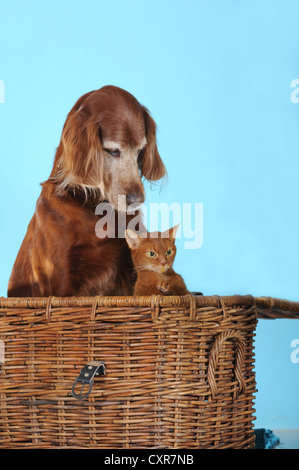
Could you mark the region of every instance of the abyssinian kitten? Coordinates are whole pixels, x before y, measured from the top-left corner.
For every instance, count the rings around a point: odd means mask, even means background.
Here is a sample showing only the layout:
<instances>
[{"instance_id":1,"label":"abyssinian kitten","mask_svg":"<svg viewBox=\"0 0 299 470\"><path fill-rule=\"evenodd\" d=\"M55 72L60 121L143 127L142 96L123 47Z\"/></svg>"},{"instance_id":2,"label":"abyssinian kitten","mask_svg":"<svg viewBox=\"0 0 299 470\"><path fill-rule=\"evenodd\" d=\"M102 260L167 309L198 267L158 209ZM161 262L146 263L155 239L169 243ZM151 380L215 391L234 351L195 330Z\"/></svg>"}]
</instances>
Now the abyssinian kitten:
<instances>
[{"instance_id":1,"label":"abyssinian kitten","mask_svg":"<svg viewBox=\"0 0 299 470\"><path fill-rule=\"evenodd\" d=\"M179 225L176 226L164 232L157 232L147 233L141 236L131 230L127 229L125 233L127 243L131 250L132 258L137 275L137 279L134 290L134 295L183 295L190 294L182 277L174 271L172 267L176 253L175 236Z\"/></svg>"}]
</instances>

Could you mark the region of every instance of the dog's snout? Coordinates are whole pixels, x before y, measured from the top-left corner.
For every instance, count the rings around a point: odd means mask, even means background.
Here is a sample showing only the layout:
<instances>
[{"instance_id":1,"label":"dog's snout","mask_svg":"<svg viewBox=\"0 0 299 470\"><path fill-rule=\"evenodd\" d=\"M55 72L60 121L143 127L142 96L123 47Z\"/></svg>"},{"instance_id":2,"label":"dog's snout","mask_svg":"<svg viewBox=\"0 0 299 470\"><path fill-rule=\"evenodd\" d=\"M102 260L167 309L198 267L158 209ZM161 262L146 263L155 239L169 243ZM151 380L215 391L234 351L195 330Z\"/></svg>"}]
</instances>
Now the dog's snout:
<instances>
[{"instance_id":1,"label":"dog's snout","mask_svg":"<svg viewBox=\"0 0 299 470\"><path fill-rule=\"evenodd\" d=\"M130 204L136 203L141 204L144 202L145 198L144 199L144 194L140 191L132 193L131 193L126 196L127 203Z\"/></svg>"}]
</instances>

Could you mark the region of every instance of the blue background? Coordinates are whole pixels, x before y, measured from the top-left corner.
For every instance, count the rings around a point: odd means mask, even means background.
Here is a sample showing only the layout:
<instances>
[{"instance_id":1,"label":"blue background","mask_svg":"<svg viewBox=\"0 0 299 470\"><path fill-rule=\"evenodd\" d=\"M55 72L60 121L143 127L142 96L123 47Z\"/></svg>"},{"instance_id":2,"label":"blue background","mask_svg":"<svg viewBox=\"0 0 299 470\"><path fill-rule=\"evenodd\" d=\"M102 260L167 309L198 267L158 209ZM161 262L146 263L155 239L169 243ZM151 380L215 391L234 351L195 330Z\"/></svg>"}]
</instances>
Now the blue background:
<instances>
[{"instance_id":1,"label":"blue background","mask_svg":"<svg viewBox=\"0 0 299 470\"><path fill-rule=\"evenodd\" d=\"M299 104L291 101L291 81L299 77L299 5L298 1L252 0L108 0L42 0L2 0L0 7L0 77L5 83L5 102L0 104L0 151L1 159L0 202L0 295L6 296L6 288L12 266L33 212L40 189L39 183L48 178L67 113L81 94L111 83L128 90L149 109L158 125L159 150L169 173L168 183L153 191L147 184L147 202L202 202L204 210L203 245L199 250L183 250L183 240L178 240L176 270L183 275L189 288L210 295L250 294L299 300L298 281L299 251L298 185L299 181ZM258 388L255 427L280 428L299 428L298 388L299 384L299 365L291 362L291 341L299 337L299 322L295 320L261 320L258 325L256 340L256 368Z\"/></svg>"}]
</instances>

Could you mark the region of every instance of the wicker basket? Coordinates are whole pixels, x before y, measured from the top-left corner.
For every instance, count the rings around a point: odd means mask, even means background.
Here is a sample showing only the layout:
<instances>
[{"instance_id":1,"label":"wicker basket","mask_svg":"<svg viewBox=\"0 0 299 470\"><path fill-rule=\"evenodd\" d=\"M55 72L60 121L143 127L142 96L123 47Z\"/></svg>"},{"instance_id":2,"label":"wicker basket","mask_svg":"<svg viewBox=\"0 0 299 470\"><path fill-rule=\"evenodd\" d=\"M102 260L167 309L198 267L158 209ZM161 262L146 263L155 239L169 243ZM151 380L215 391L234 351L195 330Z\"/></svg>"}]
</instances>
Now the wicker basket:
<instances>
[{"instance_id":1,"label":"wicker basket","mask_svg":"<svg viewBox=\"0 0 299 470\"><path fill-rule=\"evenodd\" d=\"M254 418L253 400L256 389L254 366L253 341L257 318L299 318L299 303L269 298L254 298L250 296L212 297L199 296L171 297L146 297L0 298L0 447L5 448L186 448L254 448L253 422Z\"/></svg>"}]
</instances>

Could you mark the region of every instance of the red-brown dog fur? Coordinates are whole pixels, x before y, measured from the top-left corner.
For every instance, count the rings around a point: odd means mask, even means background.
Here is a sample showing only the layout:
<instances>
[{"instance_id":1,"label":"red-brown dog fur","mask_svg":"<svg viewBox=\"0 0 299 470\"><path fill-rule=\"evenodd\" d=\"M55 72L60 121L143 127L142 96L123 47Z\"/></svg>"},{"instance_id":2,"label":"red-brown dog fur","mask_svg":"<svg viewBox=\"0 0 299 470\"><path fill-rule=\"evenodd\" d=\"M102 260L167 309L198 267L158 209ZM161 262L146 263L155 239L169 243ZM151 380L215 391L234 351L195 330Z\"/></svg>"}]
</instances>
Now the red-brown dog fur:
<instances>
[{"instance_id":1,"label":"red-brown dog fur","mask_svg":"<svg viewBox=\"0 0 299 470\"><path fill-rule=\"evenodd\" d=\"M8 287L8 296L47 296L132 295L134 285L134 273L130 250L123 234L117 238L98 238L94 230L100 217L95 214L95 208L100 201L108 201L117 210L125 212L129 204L133 202L141 204L144 200L144 189L141 178L153 181L163 177L166 171L157 149L156 138L156 126L147 109L138 102L130 93L113 86L107 86L98 90L87 93L79 99L68 115L63 129L60 143L57 149L53 167L50 177L42 186L42 190L33 216L13 267ZM118 195L125 195L125 205L119 206ZM132 217L127 213L127 221Z\"/></svg>"}]
</instances>

